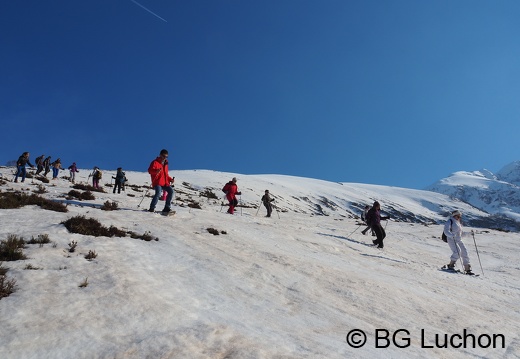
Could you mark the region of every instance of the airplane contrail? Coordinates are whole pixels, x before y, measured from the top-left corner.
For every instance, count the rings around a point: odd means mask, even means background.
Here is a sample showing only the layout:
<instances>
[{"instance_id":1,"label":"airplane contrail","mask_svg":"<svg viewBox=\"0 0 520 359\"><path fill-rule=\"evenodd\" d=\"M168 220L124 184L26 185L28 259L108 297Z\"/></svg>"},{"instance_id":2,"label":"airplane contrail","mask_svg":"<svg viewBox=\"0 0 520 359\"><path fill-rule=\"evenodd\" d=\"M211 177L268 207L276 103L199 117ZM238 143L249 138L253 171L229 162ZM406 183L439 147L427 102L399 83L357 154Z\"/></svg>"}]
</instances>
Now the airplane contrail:
<instances>
[{"instance_id":1,"label":"airplane contrail","mask_svg":"<svg viewBox=\"0 0 520 359\"><path fill-rule=\"evenodd\" d=\"M134 0L130 0L137 5L150 13L160 19L164 21L165 22L167 22L167 20L166 20L153 12L147 8L136 1Z\"/></svg>"}]
</instances>

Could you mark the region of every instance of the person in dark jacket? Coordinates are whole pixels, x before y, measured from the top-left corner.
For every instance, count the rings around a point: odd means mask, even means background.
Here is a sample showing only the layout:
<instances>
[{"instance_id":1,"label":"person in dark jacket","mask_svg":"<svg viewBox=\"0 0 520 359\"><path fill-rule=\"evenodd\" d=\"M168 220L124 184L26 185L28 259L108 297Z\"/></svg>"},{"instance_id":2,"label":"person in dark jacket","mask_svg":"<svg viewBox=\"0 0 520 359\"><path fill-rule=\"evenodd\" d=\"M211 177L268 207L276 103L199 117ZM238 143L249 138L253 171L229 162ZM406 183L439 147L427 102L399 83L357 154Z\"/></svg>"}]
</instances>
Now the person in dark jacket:
<instances>
[{"instance_id":1,"label":"person in dark jacket","mask_svg":"<svg viewBox=\"0 0 520 359\"><path fill-rule=\"evenodd\" d=\"M117 188L118 194L122 193L121 192L121 188L125 185L124 184L127 180L125 174L125 172L123 172L121 167L120 166L117 170L116 176L112 178L116 179L115 180L115 183L113 191L113 193L115 193Z\"/></svg>"},{"instance_id":2,"label":"person in dark jacket","mask_svg":"<svg viewBox=\"0 0 520 359\"><path fill-rule=\"evenodd\" d=\"M368 212L366 218L367 216L367 221L370 225L372 230L376 233L376 240L373 240L373 244L380 248L384 248L383 241L386 236L386 233L380 222L382 220L387 220L391 216L381 217L380 212L380 203L377 201L375 201L372 207Z\"/></svg>"},{"instance_id":3,"label":"person in dark jacket","mask_svg":"<svg viewBox=\"0 0 520 359\"><path fill-rule=\"evenodd\" d=\"M44 176L46 177L49 172L50 172L51 162L51 156L49 156L44 160L43 165L45 169Z\"/></svg>"},{"instance_id":4,"label":"person in dark jacket","mask_svg":"<svg viewBox=\"0 0 520 359\"><path fill-rule=\"evenodd\" d=\"M269 191L270 190L265 190L265 194L263 195L261 199L263 203L267 210L267 214L266 217L271 217L272 210L272 206L271 202L274 201L274 198L270 198Z\"/></svg>"},{"instance_id":5,"label":"person in dark jacket","mask_svg":"<svg viewBox=\"0 0 520 359\"><path fill-rule=\"evenodd\" d=\"M168 193L162 213L167 215L171 210L171 202L174 195L174 191L171 184L174 182L174 177L170 177L168 166L168 150L163 149L158 157L149 164L148 172L151 176L152 183L151 184L155 191L155 194L150 205L149 211L154 212L158 201L162 191L166 191Z\"/></svg>"},{"instance_id":6,"label":"person in dark jacket","mask_svg":"<svg viewBox=\"0 0 520 359\"><path fill-rule=\"evenodd\" d=\"M35 163L37 167L37 169L35 175L37 175L41 172L43 171L44 167L44 159L45 155L42 154L42 155L38 157L35 159Z\"/></svg>"},{"instance_id":7,"label":"person in dark jacket","mask_svg":"<svg viewBox=\"0 0 520 359\"><path fill-rule=\"evenodd\" d=\"M18 182L18 177L20 176L22 177L21 182L25 182L26 172L26 167L27 163L32 169L35 166L31 164L29 160L29 156L30 156L29 152L24 152L18 159L16 164L17 166L17 171L16 176L14 182Z\"/></svg>"},{"instance_id":8,"label":"person in dark jacket","mask_svg":"<svg viewBox=\"0 0 520 359\"><path fill-rule=\"evenodd\" d=\"M234 210L235 208L238 204L238 200L236 199L236 195L241 195L241 192L238 191L237 183L236 185L237 180L235 176L231 181L226 184L223 189L224 193L226 193L226 197L229 202L229 208L227 212L227 213L232 214L234 214Z\"/></svg>"},{"instance_id":9,"label":"person in dark jacket","mask_svg":"<svg viewBox=\"0 0 520 359\"><path fill-rule=\"evenodd\" d=\"M367 214L371 207L369 206L371 205L366 205L361 215L361 220L366 223L367 227L361 232L363 235L366 235L367 231L372 228L368 222L367 218ZM375 232L372 230L371 229L372 236L375 236Z\"/></svg>"}]
</instances>

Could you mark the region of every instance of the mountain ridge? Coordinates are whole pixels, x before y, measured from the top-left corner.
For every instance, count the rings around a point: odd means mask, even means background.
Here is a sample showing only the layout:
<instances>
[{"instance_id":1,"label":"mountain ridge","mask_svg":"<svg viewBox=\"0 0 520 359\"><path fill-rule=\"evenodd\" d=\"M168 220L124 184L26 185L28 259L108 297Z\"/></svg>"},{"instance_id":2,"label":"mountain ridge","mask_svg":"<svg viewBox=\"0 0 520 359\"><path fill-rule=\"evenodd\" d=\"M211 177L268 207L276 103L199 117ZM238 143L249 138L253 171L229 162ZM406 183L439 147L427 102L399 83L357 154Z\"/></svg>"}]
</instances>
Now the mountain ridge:
<instances>
[{"instance_id":1,"label":"mountain ridge","mask_svg":"<svg viewBox=\"0 0 520 359\"><path fill-rule=\"evenodd\" d=\"M471 172L465 171L458 171L445 178L442 179L427 187L426 190L446 195L454 199L456 198L489 214L489 221L484 220L487 226L492 227L491 221L493 221L507 229L516 231L520 230L520 161L515 161L503 167L497 174L485 169Z\"/></svg>"},{"instance_id":2,"label":"mountain ridge","mask_svg":"<svg viewBox=\"0 0 520 359\"><path fill-rule=\"evenodd\" d=\"M171 173L177 176L176 188L182 192L190 190L190 196L201 196L206 189L214 191L221 201L226 202L221 191L222 186L233 177L239 177L239 187L245 189L240 199L243 206L258 208L261 204L260 199L265 189L269 189L281 211L288 211L313 215L334 216L341 218L358 218L366 205L370 205L376 200L382 203L382 211L396 221L426 224L440 224L456 209L464 212L464 222L470 226L511 231L520 231L520 197L517 185L499 179L513 180L520 179L518 161L506 166L496 175L486 169L472 172L459 171L446 178L442 179L423 190L411 189L399 187L345 182L334 182L318 179L275 174L264 174L250 175L201 169L195 170L172 170ZM144 172L126 171L130 183L141 185L149 183L149 175ZM115 174L116 170L105 170L105 181ZM65 170L60 178L67 179ZM85 169L79 169L83 173L90 173ZM276 194L284 192L285 196Z\"/></svg>"}]
</instances>

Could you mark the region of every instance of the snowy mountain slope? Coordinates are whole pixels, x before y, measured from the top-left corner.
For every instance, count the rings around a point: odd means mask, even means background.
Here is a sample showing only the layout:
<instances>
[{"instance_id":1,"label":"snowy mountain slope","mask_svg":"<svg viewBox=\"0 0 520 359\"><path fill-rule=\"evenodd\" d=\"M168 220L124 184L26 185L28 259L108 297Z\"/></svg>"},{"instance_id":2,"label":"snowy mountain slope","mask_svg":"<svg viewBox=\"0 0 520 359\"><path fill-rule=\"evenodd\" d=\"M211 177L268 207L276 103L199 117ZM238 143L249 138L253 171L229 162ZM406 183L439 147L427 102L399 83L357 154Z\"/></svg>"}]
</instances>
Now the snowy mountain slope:
<instances>
[{"instance_id":1,"label":"snowy mountain slope","mask_svg":"<svg viewBox=\"0 0 520 359\"><path fill-rule=\"evenodd\" d=\"M257 208L265 189L269 189L271 194L276 200L276 206L282 211L316 215L335 216L342 218L358 218L366 204L371 205L376 199L382 203L382 210L396 220L415 223L441 223L455 209L462 210L465 214L465 221L469 224L478 223L486 228L496 228L493 223L488 223L489 214L472 206L453 198L430 191L417 190L395 187L350 183L338 183L309 178L280 175L244 175L205 170L191 170L189 171L175 171L177 190L199 198L202 192L209 190L217 196L220 201L225 200L224 196L221 190L224 184L234 177L238 177L238 184L243 196L239 197L244 206ZM141 185L149 183L148 173L126 172L129 183ZM106 181L115 175L114 171L106 171L105 177ZM68 172L63 172L65 178ZM88 169L81 172L88 173ZM5 171L6 178L9 171Z\"/></svg>"},{"instance_id":2,"label":"snowy mountain slope","mask_svg":"<svg viewBox=\"0 0 520 359\"><path fill-rule=\"evenodd\" d=\"M515 161L503 167L502 169L497 172L496 176L499 180L513 184L517 186L520 186L520 161Z\"/></svg>"},{"instance_id":3,"label":"snowy mountain slope","mask_svg":"<svg viewBox=\"0 0 520 359\"><path fill-rule=\"evenodd\" d=\"M310 179L273 175L250 176L198 170L194 171L175 171L177 195L174 217L168 218L142 211L150 202L149 196L138 206L146 189L127 187L123 194L95 193L96 200L84 201L64 199L72 185L63 179L42 185L48 190L43 196L69 203L67 214L54 212L31 206L15 209L0 209L0 241L14 233L27 239L42 233L48 234L55 245L28 245L24 251L29 259L2 263L8 268L7 277L17 279L18 291L0 300L0 357L5 358L323 358L367 357L402 358L515 358L520 356L520 314L517 303L520 292L518 234L479 229L476 235L484 276L475 278L441 272L437 269L448 261L449 249L439 238L440 225L390 221L385 225L388 235L384 251L370 247L372 237L360 235L361 225L353 218L364 203L379 199L385 211L408 212L432 222L442 217L437 211L458 208L459 204L432 192L356 184L340 184ZM107 226L112 225L140 233L149 232L160 240L149 242L131 238L95 237L69 233L60 222L77 215L95 218ZM208 188L220 197L219 189L233 176L237 176L244 206L233 216L226 214L220 200L200 196ZM473 346L437 348L436 336L463 334L463 329L484 340L488 336L503 335L504 341L493 347ZM272 191L281 210L271 218L264 218L265 210L255 208L264 189ZM33 192L40 182L28 180L23 184L6 182L0 185L0 191ZM367 343L363 348L353 349L345 339L354 328L367 333ZM400 331L395 343L385 346L385 340L375 338L384 330ZM128 172L129 182L141 185L150 180L145 173ZM466 240L475 271L482 273L471 238ZM121 209L109 212L98 209L106 201L117 201ZM66 250L72 240L78 241L78 250L71 254ZM99 254L92 262L83 258L91 249ZM207 233L208 226L227 233L216 236ZM81 170L77 181L85 181L89 171ZM464 211L477 216L481 213L466 205ZM0 168L0 172L8 178L12 169ZM104 182L108 182L113 171L104 171ZM86 277L88 287L78 288ZM189 208L196 201L202 209Z\"/></svg>"},{"instance_id":4,"label":"snowy mountain slope","mask_svg":"<svg viewBox=\"0 0 520 359\"><path fill-rule=\"evenodd\" d=\"M489 219L497 223L494 227L491 223L487 223L487 226L497 228L504 228L518 231L520 228L520 188L517 183L520 183L520 162L513 162L505 167L495 175L487 170L468 172L461 171L441 180L426 188L428 190L443 194L463 201L479 209L492 215Z\"/></svg>"},{"instance_id":5,"label":"snowy mountain slope","mask_svg":"<svg viewBox=\"0 0 520 359\"><path fill-rule=\"evenodd\" d=\"M201 191L205 188L209 188L218 196L224 197L221 189L225 183L234 177L238 178L238 185L242 193L241 200L244 205L255 207L259 206L261 197L266 189L270 190L271 195L276 199L276 205L281 211L315 215L336 216L340 218L357 218L366 204L372 204L376 199L382 203L383 211L397 220L418 223L440 223L453 209L462 209L467 215L466 220L469 221L473 218L487 217L487 214L464 203L459 202L448 197L427 191L373 185L349 183L338 183L308 178L280 175L244 175L203 170L193 171L176 171L177 176L192 187ZM135 175L131 172L129 176Z\"/></svg>"}]
</instances>

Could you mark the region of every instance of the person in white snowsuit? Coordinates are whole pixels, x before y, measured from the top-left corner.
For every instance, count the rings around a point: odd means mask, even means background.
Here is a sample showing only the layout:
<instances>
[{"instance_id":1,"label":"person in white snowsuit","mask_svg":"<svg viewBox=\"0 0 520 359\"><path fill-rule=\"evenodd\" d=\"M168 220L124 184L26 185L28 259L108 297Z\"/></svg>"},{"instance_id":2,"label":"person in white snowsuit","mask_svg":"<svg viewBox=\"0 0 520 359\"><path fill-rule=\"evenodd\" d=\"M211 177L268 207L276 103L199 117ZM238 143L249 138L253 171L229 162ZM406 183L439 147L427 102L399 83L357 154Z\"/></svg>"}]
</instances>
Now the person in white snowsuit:
<instances>
[{"instance_id":1,"label":"person in white snowsuit","mask_svg":"<svg viewBox=\"0 0 520 359\"><path fill-rule=\"evenodd\" d=\"M462 237L468 236L471 233L465 232L464 233L462 225L460 221L462 215L460 211L454 210L450 219L444 224L444 233L447 238L447 242L452 252L450 259L450 262L447 267L450 269L454 269L455 264L459 257L461 258L464 266L464 271L467 273L471 273L471 268L470 261L466 247L462 241Z\"/></svg>"}]
</instances>

